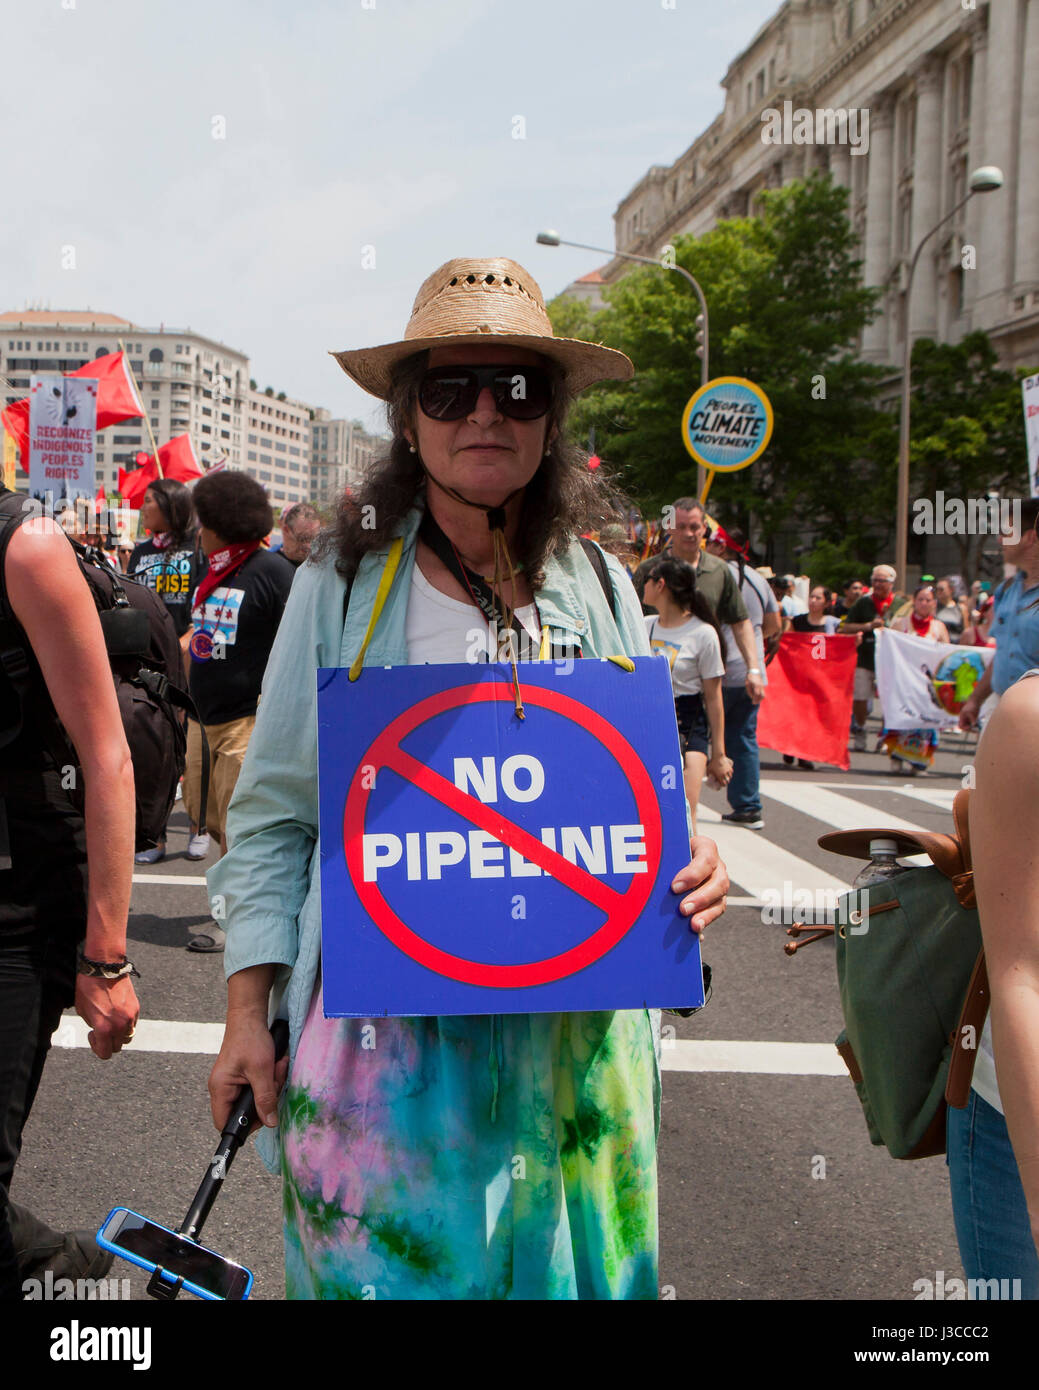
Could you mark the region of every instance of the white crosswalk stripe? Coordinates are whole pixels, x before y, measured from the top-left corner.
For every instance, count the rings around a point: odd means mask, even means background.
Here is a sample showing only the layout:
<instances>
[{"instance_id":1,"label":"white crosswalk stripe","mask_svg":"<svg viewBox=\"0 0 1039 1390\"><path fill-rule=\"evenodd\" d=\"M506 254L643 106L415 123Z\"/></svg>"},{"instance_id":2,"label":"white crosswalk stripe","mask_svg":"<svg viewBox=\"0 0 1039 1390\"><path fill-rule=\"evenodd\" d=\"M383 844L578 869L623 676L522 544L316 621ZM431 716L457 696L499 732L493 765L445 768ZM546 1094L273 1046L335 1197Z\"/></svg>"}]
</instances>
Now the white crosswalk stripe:
<instances>
[{"instance_id":1,"label":"white crosswalk stripe","mask_svg":"<svg viewBox=\"0 0 1039 1390\"><path fill-rule=\"evenodd\" d=\"M702 803L697 812L698 828L716 840L735 892L728 900L731 906L760 906L782 893L784 902L796 901L808 892L819 905L832 906L836 897L847 891L859 866L846 859L850 871L847 880L824 867L827 861L840 862L820 849L818 864L790 852L768 837L775 822L766 811L766 830L755 831L725 823L718 812ZM913 832L927 827L858 799L854 793L863 791L896 795L949 812L956 789L935 788L869 783L825 783L800 779L763 778L760 792L766 801L775 801L819 822L822 830L849 830L873 826ZM927 856L913 856L903 862L926 865Z\"/></svg>"},{"instance_id":2,"label":"white crosswalk stripe","mask_svg":"<svg viewBox=\"0 0 1039 1390\"><path fill-rule=\"evenodd\" d=\"M725 1040L676 1040L665 1032L661 1052L662 1070L689 1072L733 1072L767 1074L847 1076L847 1070L832 1044ZM132 1043L126 1045L128 1051L217 1055L224 1033L223 1024L142 1019L138 1024ZM74 1049L87 1047L87 1025L75 1015L64 1015L52 1041L54 1047Z\"/></svg>"}]
</instances>

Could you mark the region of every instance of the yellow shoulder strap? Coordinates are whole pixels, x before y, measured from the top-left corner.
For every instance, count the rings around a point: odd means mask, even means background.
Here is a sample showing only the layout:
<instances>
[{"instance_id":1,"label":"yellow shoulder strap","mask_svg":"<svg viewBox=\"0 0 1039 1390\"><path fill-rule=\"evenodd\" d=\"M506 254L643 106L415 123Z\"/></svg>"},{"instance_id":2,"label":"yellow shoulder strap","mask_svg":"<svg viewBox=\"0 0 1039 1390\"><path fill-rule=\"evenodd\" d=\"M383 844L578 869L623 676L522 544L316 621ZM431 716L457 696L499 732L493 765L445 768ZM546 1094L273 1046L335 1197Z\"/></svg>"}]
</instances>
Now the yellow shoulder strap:
<instances>
[{"instance_id":1,"label":"yellow shoulder strap","mask_svg":"<svg viewBox=\"0 0 1039 1390\"><path fill-rule=\"evenodd\" d=\"M366 650L369 644L382 611L400 561L403 547L403 540L399 538L392 543L380 581L366 632L360 649L349 671L349 679L354 682L360 675Z\"/></svg>"}]
</instances>

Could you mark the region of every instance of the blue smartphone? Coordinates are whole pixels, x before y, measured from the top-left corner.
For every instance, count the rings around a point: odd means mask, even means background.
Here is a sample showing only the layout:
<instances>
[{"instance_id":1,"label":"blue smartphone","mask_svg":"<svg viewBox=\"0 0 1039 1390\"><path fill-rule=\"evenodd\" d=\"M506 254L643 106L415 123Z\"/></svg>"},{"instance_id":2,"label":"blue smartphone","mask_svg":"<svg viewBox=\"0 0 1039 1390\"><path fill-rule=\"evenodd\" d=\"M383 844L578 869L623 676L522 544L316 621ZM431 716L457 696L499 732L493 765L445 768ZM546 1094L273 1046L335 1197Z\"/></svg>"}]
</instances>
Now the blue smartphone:
<instances>
[{"instance_id":1,"label":"blue smartphone","mask_svg":"<svg viewBox=\"0 0 1039 1390\"><path fill-rule=\"evenodd\" d=\"M181 1276L185 1290L203 1299L221 1301L240 1301L248 1298L255 1278L251 1271L182 1235L161 1226L124 1207L115 1207L107 1216L96 1236L97 1243L100 1247L149 1271L161 1268L163 1278L172 1285Z\"/></svg>"}]
</instances>

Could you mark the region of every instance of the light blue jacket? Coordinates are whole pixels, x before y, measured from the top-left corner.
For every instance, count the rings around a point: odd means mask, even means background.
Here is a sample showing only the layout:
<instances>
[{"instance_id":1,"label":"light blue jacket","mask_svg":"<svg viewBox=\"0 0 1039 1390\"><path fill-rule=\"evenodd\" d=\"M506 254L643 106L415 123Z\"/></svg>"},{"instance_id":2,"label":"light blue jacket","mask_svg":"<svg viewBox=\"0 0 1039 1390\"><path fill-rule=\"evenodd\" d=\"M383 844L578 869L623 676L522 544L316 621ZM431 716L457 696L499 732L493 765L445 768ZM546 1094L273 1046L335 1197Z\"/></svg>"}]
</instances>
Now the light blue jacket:
<instances>
[{"instance_id":1,"label":"light blue jacket","mask_svg":"<svg viewBox=\"0 0 1039 1390\"><path fill-rule=\"evenodd\" d=\"M360 652L389 547L364 555L352 586L344 624L347 588L331 561L305 563L297 572L266 670L255 727L227 816L228 853L206 874L212 912L226 929L225 975L259 964L279 964L271 1014L289 1018L290 1056L294 1057L318 974L320 958L320 855L317 850L319 818L315 670L320 667L349 667ZM573 541L565 555L546 561L544 582L536 596L542 624L552 629L553 641L564 645L579 638L585 657L651 654L642 614L631 582L616 558L606 556L618 605L615 622L597 576L579 542ZM409 665L405 627L422 507L414 507L402 527L403 552L384 607L364 657L364 666ZM276 1166L275 1131L265 1129L259 1139L260 1152L271 1167Z\"/></svg>"}]
</instances>

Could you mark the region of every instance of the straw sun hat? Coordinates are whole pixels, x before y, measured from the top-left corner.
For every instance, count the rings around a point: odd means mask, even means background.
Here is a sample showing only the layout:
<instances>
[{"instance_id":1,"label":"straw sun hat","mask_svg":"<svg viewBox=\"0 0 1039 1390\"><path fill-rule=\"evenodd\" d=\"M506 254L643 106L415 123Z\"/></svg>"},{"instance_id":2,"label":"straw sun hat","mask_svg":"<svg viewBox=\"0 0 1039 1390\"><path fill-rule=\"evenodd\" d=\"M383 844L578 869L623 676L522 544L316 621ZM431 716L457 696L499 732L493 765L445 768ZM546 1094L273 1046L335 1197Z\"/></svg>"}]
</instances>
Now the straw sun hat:
<instances>
[{"instance_id":1,"label":"straw sun hat","mask_svg":"<svg viewBox=\"0 0 1039 1390\"><path fill-rule=\"evenodd\" d=\"M539 352L564 370L567 389L576 394L598 381L609 379L627 380L635 374L633 364L622 352L579 340L555 338L539 286L521 265L504 258L462 258L448 261L427 278L419 290L401 342L332 354L347 374L371 394L386 400L391 392L394 368L406 358L425 349L458 344L508 345Z\"/></svg>"}]
</instances>

